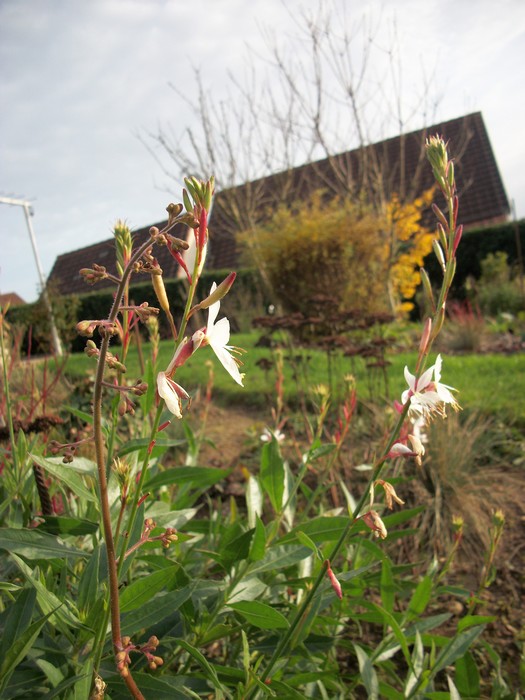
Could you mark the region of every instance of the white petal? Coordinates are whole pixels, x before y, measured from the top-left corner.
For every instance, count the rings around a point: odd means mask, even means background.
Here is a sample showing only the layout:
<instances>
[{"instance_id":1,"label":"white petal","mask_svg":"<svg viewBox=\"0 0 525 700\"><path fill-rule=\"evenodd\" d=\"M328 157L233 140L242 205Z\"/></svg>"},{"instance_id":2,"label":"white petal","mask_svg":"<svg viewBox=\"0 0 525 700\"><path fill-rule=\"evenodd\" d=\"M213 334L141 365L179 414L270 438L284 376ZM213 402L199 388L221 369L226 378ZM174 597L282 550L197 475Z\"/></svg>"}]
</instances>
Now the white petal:
<instances>
[{"instance_id":1,"label":"white petal","mask_svg":"<svg viewBox=\"0 0 525 700\"><path fill-rule=\"evenodd\" d=\"M234 359L226 347L220 346L215 347L212 343L212 347L218 359L226 370L239 385L243 386L243 382L241 374L237 365Z\"/></svg>"},{"instance_id":2,"label":"white petal","mask_svg":"<svg viewBox=\"0 0 525 700\"><path fill-rule=\"evenodd\" d=\"M211 332L214 326L214 324L220 309L220 301L217 301L209 307L208 312L208 317L207 334ZM211 287L210 294L214 292L218 285L214 282Z\"/></svg>"},{"instance_id":3,"label":"white petal","mask_svg":"<svg viewBox=\"0 0 525 700\"><path fill-rule=\"evenodd\" d=\"M174 414L178 419L182 418L181 401L179 397L171 385L166 376L165 372L159 372L157 379L157 389L160 397L163 398L169 411Z\"/></svg>"},{"instance_id":4,"label":"white petal","mask_svg":"<svg viewBox=\"0 0 525 700\"><path fill-rule=\"evenodd\" d=\"M395 443L392 447L389 453L390 455L403 456L414 456L414 451L407 446L402 443Z\"/></svg>"},{"instance_id":5,"label":"white petal","mask_svg":"<svg viewBox=\"0 0 525 700\"><path fill-rule=\"evenodd\" d=\"M209 344L214 348L227 346L230 338L230 325L229 321L226 317L222 317L213 327L210 334L207 328L207 335Z\"/></svg>"},{"instance_id":6,"label":"white petal","mask_svg":"<svg viewBox=\"0 0 525 700\"><path fill-rule=\"evenodd\" d=\"M441 401L448 404L452 404L453 405L457 403L455 398L449 389L453 388L442 384L438 384L436 388Z\"/></svg>"},{"instance_id":7,"label":"white petal","mask_svg":"<svg viewBox=\"0 0 525 700\"><path fill-rule=\"evenodd\" d=\"M436 383L439 383L441 377L442 359L440 354L438 354L434 367L434 379Z\"/></svg>"},{"instance_id":8,"label":"white petal","mask_svg":"<svg viewBox=\"0 0 525 700\"><path fill-rule=\"evenodd\" d=\"M431 381L433 372L434 372L435 366L432 366L425 371L419 378L417 381L417 391L421 391L425 389Z\"/></svg>"},{"instance_id":9,"label":"white petal","mask_svg":"<svg viewBox=\"0 0 525 700\"><path fill-rule=\"evenodd\" d=\"M415 376L411 374L409 370L408 371L408 366L405 366L404 371L404 373L405 379L409 387L412 391L415 391Z\"/></svg>"}]
</instances>

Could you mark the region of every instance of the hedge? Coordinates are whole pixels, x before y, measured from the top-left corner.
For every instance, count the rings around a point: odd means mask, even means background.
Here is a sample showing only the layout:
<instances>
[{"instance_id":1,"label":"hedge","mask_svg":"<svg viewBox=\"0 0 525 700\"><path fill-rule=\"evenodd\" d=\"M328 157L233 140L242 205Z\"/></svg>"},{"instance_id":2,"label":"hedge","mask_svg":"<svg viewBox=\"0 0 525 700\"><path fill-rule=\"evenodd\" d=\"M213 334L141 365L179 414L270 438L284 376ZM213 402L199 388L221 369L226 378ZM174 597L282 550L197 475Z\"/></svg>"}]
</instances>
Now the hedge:
<instances>
[{"instance_id":1,"label":"hedge","mask_svg":"<svg viewBox=\"0 0 525 700\"><path fill-rule=\"evenodd\" d=\"M36 354L49 351L49 327L46 313L41 301L31 304L14 307L9 311L9 321L14 325L19 325L27 328L22 347L22 353ZM79 320L102 319L107 318L113 301L112 290L105 289L75 296L74 310L67 321L70 331ZM237 272L237 278L227 298L229 313L233 309L256 305L260 292L260 285L255 271L250 269L242 269ZM165 280L166 290L175 320L181 317L185 307L187 284L185 279ZM151 282L130 285L130 301L139 304L147 301L150 306L159 307ZM202 299L208 294L213 282L220 283L231 270L206 271L202 274L197 292L197 298ZM68 349L74 352L82 351L86 343L86 339L70 333ZM165 316L161 311L159 317L161 337L169 337L169 326ZM63 297L52 297L53 306L59 309L63 304ZM63 326L66 320L57 325L60 335L64 337L67 329ZM231 327L236 330L239 323L234 314ZM205 315L198 320L205 323ZM27 348L31 336L31 349Z\"/></svg>"},{"instance_id":2,"label":"hedge","mask_svg":"<svg viewBox=\"0 0 525 700\"><path fill-rule=\"evenodd\" d=\"M516 228L519 234L522 254L525 254L525 220L470 230L464 233L461 241L452 293L457 299L465 296L465 281L471 276L478 280L481 273L481 261L491 253L501 251L506 252L510 266L516 266L518 262L518 252L516 242ZM246 314L251 308L253 316L261 313L262 307L272 301L262 289L259 276L256 270L246 268L238 271L236 282L223 303L235 331L239 328L242 309ZM78 320L107 318L113 297L110 291L105 290L99 292L95 291L69 299L74 318L67 319L60 313L65 305L61 297L53 298L54 304L58 304L58 315L64 328L59 326L60 334L65 337ZM27 328L32 327L31 354L49 350L49 336L44 308L41 302L10 308L9 321ZM165 285L175 319L180 318L184 308L187 281L183 280L166 280ZM130 297L137 305L146 301L152 306L158 306L151 282L131 285ZM220 282L231 270L204 271L201 278L197 298L206 296L213 281ZM424 263L431 280L440 280L441 271L433 253L426 258ZM74 337L69 346L71 351L81 351L85 345L85 338ZM162 336L169 337L169 327L162 312L159 316ZM27 331L22 350L27 354L29 333Z\"/></svg>"},{"instance_id":3,"label":"hedge","mask_svg":"<svg viewBox=\"0 0 525 700\"><path fill-rule=\"evenodd\" d=\"M464 297L465 283L468 277L479 279L481 272L481 263L489 254L501 251L507 254L509 266L514 267L519 263L516 236L516 228L519 235L522 256L525 255L525 219L517 222L513 222L475 229L464 232L458 252L456 272L451 292L455 296L459 298ZM424 265L432 281L441 279L440 267L433 252L425 258Z\"/></svg>"}]
</instances>

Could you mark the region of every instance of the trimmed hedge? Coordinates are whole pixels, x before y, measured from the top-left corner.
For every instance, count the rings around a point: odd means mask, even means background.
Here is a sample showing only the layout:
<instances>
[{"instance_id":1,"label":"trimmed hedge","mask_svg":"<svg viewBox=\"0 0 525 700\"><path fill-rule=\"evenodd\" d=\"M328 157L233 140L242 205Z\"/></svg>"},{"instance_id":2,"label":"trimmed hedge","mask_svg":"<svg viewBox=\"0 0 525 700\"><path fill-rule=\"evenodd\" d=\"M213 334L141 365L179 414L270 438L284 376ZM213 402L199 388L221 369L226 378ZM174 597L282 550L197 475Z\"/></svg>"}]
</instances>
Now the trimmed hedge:
<instances>
[{"instance_id":1,"label":"trimmed hedge","mask_svg":"<svg viewBox=\"0 0 525 700\"><path fill-rule=\"evenodd\" d=\"M451 293L458 299L465 298L465 281L471 276L478 280L481 273L481 262L491 253L502 251L507 254L509 265L514 266L518 263L518 253L516 243L516 226L520 237L522 254L525 254L525 220L472 230L464 233L459 250L456 273ZM223 302L234 331L239 329L241 314L252 307L254 316L260 314L264 306L273 301L263 289L257 270L245 268L238 271L236 282ZM31 354L49 350L49 339L48 323L42 303L36 303L15 307L9 310L9 321L31 330ZM58 327L62 336L68 334L71 339L71 328L79 320L107 318L113 300L112 291L105 290L68 298L68 305L75 317L74 322L68 321L68 328ZM187 284L186 280L166 280L165 284L175 320L181 317L185 304ZM130 297L137 305L146 301L151 305L159 307L150 281L131 286ZM231 270L204 271L201 278L197 298L202 300L208 292L213 281L221 282ZM425 258L424 264L432 280L440 281L441 271L433 253ZM69 350L82 351L85 346L85 339L77 336L70 342ZM159 315L161 336L169 337L169 328L163 312ZM60 306L57 310L58 318L64 316L63 298L55 296L52 301ZM28 352L29 333L27 330L22 349L24 353Z\"/></svg>"},{"instance_id":2,"label":"trimmed hedge","mask_svg":"<svg viewBox=\"0 0 525 700\"><path fill-rule=\"evenodd\" d=\"M31 354L49 351L48 339L49 327L44 306L39 302L12 308L9 312L9 322L27 328L22 348L22 353L27 354L29 341L29 327L31 327ZM111 290L106 289L76 296L76 307L74 313L74 320L69 321L72 327L80 320L102 319L107 318L113 301L113 294ZM242 307L251 304L255 306L261 294L260 284L255 270L248 269L238 270L236 281L227 297L229 310ZM187 283L185 279L165 280L166 291L170 302L172 313L176 321L182 316L186 301ZM130 285L130 300L137 305L147 301L150 306L159 307L151 282ZM197 292L197 299L202 299L207 295L214 280L218 284L229 274L230 270L206 271L202 274ZM83 351L87 339L75 335L67 348L73 352ZM159 317L161 337L170 337L169 325L165 316L161 310ZM206 316L202 316L195 324L204 325ZM237 330L235 316L231 320L233 330ZM54 306L62 302L59 297L52 300ZM62 337L65 330L59 327Z\"/></svg>"}]
</instances>

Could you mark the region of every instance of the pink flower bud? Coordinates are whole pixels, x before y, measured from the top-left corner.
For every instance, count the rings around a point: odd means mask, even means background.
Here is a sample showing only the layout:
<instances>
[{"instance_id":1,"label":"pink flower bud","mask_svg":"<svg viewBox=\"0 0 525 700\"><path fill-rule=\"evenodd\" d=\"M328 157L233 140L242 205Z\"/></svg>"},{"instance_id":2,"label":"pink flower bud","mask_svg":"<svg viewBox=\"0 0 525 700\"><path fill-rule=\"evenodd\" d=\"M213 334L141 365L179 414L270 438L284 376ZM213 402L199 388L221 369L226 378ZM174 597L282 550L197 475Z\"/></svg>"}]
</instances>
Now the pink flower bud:
<instances>
[{"instance_id":1,"label":"pink flower bud","mask_svg":"<svg viewBox=\"0 0 525 700\"><path fill-rule=\"evenodd\" d=\"M331 568L330 563L327 559L324 563L326 567L326 572L329 579L332 587L338 598L341 600L343 596L342 588L332 569Z\"/></svg>"}]
</instances>

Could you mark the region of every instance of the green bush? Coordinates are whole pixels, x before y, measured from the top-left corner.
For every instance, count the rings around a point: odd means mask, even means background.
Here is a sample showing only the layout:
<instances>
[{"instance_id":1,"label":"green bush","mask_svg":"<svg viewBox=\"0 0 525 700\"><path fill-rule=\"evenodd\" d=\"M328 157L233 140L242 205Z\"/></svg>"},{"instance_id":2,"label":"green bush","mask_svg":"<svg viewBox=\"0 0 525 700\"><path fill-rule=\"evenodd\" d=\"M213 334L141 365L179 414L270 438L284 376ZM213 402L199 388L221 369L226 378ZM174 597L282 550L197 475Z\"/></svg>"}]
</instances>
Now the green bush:
<instances>
[{"instance_id":1,"label":"green bush","mask_svg":"<svg viewBox=\"0 0 525 700\"><path fill-rule=\"evenodd\" d=\"M321 194L316 192L309 201L295 203L292 207L281 205L267 223L245 232L238 238L252 264L259 268L268 286L275 294L275 303L281 305L284 311L311 314L313 298L329 296L335 309L357 310L364 314L388 310L387 290L385 280L388 267L388 253L383 241L381 222L373 213L348 200L323 201Z\"/></svg>"}]
</instances>

